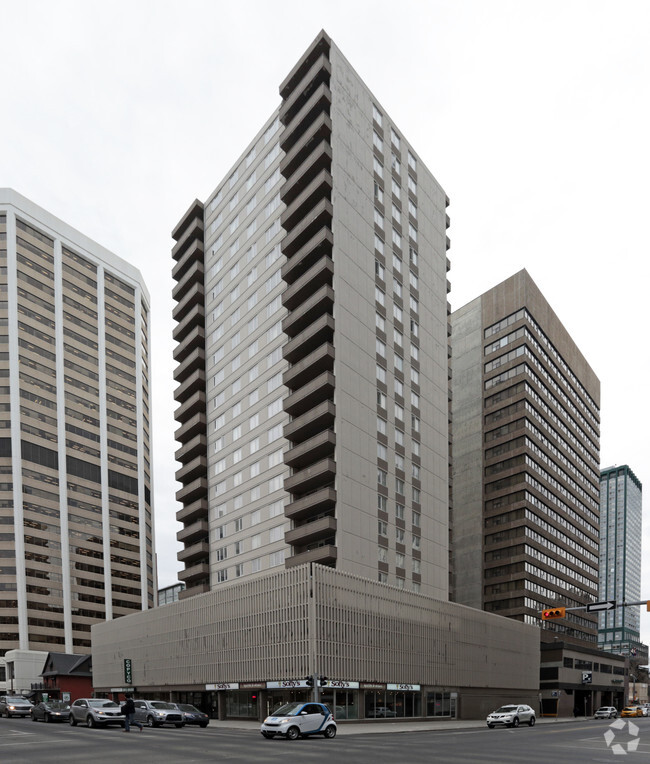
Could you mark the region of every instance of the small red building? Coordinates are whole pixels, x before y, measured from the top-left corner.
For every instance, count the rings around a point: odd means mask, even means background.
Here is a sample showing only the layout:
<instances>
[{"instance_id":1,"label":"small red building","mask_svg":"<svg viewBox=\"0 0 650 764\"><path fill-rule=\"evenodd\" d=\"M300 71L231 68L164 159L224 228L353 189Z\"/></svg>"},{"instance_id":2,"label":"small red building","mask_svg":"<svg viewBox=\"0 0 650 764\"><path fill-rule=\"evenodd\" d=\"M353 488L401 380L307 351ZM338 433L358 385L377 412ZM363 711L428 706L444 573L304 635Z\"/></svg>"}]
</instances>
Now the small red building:
<instances>
[{"instance_id":1,"label":"small red building","mask_svg":"<svg viewBox=\"0 0 650 764\"><path fill-rule=\"evenodd\" d=\"M80 697L92 697L92 656L49 652L47 656L43 670L40 675L44 681L38 685L32 685L33 697L45 695L52 699L64 699L64 693L69 694L69 701L71 702Z\"/></svg>"}]
</instances>

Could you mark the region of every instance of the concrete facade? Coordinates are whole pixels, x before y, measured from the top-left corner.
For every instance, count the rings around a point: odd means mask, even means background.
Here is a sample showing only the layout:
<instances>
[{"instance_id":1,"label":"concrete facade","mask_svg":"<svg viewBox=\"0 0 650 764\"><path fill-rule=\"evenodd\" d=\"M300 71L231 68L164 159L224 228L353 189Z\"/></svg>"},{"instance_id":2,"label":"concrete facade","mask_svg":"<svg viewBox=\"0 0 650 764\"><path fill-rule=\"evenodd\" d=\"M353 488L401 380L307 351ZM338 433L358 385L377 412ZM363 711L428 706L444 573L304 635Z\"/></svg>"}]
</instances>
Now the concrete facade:
<instances>
[{"instance_id":1,"label":"concrete facade","mask_svg":"<svg viewBox=\"0 0 650 764\"><path fill-rule=\"evenodd\" d=\"M526 702L536 706L539 672L539 633L535 628L480 611L402 590L318 565L305 565L226 585L215 590L124 619L92 627L94 691L107 694L125 690L123 659L131 658L134 693L182 701L188 697L221 716L261 717L283 700L310 697L304 678L309 675L324 675L329 679L320 696L337 709L337 718L352 719L374 718L376 708L391 707L397 715L417 718L437 715L434 704L437 692L448 704L446 716L478 718L503 702Z\"/></svg>"},{"instance_id":2,"label":"concrete facade","mask_svg":"<svg viewBox=\"0 0 650 764\"><path fill-rule=\"evenodd\" d=\"M452 314L453 525L453 600L541 626L542 641L561 633L564 640L596 645L596 616L580 610L568 613L566 619L540 623L540 610L555 604L579 608L598 598L599 462L599 381L528 273L524 269Z\"/></svg>"}]
</instances>

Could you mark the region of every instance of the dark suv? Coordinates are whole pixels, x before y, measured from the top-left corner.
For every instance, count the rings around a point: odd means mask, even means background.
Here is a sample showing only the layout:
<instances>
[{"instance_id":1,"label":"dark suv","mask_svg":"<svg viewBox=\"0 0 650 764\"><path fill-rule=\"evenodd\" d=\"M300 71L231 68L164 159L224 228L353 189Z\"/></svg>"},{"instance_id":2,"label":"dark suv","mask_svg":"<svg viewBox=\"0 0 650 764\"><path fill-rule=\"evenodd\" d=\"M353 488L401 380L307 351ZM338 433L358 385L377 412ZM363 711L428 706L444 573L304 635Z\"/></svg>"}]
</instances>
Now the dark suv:
<instances>
[{"instance_id":1,"label":"dark suv","mask_svg":"<svg viewBox=\"0 0 650 764\"><path fill-rule=\"evenodd\" d=\"M5 696L0 696L0 716L4 715L8 718L15 716L30 716L33 705L30 701L20 696L3 695Z\"/></svg>"}]
</instances>

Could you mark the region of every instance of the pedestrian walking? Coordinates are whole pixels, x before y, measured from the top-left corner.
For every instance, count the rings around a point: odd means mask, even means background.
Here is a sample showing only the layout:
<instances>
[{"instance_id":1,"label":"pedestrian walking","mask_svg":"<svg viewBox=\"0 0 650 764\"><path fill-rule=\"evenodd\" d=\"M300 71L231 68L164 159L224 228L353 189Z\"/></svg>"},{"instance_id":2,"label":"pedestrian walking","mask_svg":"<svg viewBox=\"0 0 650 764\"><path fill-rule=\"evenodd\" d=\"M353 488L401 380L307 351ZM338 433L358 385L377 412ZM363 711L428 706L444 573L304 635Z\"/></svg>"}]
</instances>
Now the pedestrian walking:
<instances>
[{"instance_id":1,"label":"pedestrian walking","mask_svg":"<svg viewBox=\"0 0 650 764\"><path fill-rule=\"evenodd\" d=\"M135 720L135 705L132 697L129 693L126 697L125 703L121 706L121 710L125 717L124 732L130 732L130 728L131 724L139 727L140 733L143 729L143 724Z\"/></svg>"}]
</instances>

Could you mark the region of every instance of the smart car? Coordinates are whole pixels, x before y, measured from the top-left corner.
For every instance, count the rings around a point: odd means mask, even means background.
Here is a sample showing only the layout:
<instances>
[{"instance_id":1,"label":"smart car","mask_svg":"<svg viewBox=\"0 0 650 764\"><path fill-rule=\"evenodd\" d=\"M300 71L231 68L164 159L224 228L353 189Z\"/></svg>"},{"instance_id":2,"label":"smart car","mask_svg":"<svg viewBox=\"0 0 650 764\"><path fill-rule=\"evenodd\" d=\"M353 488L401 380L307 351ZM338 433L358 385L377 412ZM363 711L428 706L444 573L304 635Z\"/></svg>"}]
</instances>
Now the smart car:
<instances>
[{"instance_id":1,"label":"smart car","mask_svg":"<svg viewBox=\"0 0 650 764\"><path fill-rule=\"evenodd\" d=\"M517 727L522 723L527 723L530 727L534 726L536 719L534 710L528 705L521 704L517 705L505 705L488 715L487 720L487 726L492 729L497 725L502 725L510 727Z\"/></svg>"},{"instance_id":2,"label":"smart car","mask_svg":"<svg viewBox=\"0 0 650 764\"><path fill-rule=\"evenodd\" d=\"M69 703L59 700L43 701L35 705L31 710L31 717L33 721L43 720L45 722L63 721L68 723L70 716L70 707Z\"/></svg>"},{"instance_id":3,"label":"smart car","mask_svg":"<svg viewBox=\"0 0 650 764\"><path fill-rule=\"evenodd\" d=\"M277 735L282 735L290 740L294 740L301 736L322 735L327 738L335 738L337 730L337 725L329 708L325 704L308 702L296 702L282 705L270 716L266 718L261 726L261 734L266 738L272 738Z\"/></svg>"},{"instance_id":4,"label":"smart car","mask_svg":"<svg viewBox=\"0 0 650 764\"><path fill-rule=\"evenodd\" d=\"M597 719L608 718L617 718L618 713L615 707L608 707L607 706L598 708L593 717Z\"/></svg>"},{"instance_id":5,"label":"smart car","mask_svg":"<svg viewBox=\"0 0 650 764\"><path fill-rule=\"evenodd\" d=\"M641 707L637 706L628 706L623 709L621 713L621 717L636 717L643 716L643 711Z\"/></svg>"},{"instance_id":6,"label":"smart car","mask_svg":"<svg viewBox=\"0 0 650 764\"><path fill-rule=\"evenodd\" d=\"M6 696L0 696L0 716L4 715L8 718L18 716L29 716L33 705L28 699L18 696L4 695Z\"/></svg>"}]
</instances>

